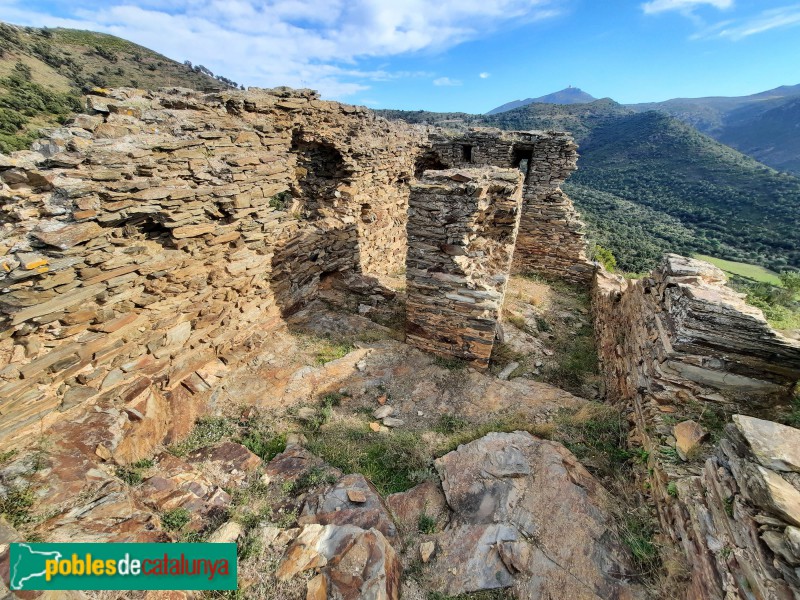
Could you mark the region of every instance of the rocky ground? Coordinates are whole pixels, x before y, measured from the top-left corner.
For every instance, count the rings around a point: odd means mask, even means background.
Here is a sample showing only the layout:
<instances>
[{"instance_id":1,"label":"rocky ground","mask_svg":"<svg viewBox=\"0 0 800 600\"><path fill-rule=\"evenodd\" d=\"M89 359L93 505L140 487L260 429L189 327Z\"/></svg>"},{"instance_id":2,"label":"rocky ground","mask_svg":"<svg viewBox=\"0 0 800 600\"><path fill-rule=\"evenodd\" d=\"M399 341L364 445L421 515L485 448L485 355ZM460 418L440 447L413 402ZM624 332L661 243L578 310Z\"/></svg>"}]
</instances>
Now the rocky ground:
<instances>
[{"instance_id":1,"label":"rocky ground","mask_svg":"<svg viewBox=\"0 0 800 600\"><path fill-rule=\"evenodd\" d=\"M391 598L444 599L478 591L476 598L644 598L656 557L649 514L640 510L624 480L636 459L625 450L626 428L621 416L601 403L586 295L531 278L512 278L504 311L504 341L497 345L490 373L480 373L460 362L437 359L402 344L403 277L399 275L379 282L355 276L326 279L319 299L294 315L244 367L217 372L211 406L184 438L154 454L118 465L119 448L128 443L127 456L136 456L136 441L115 439L120 406L97 405L53 427L34 449L1 457L0 478L5 493L0 538L49 541L238 541L240 590L227 598ZM97 598L130 597L105 593Z\"/></svg>"}]
</instances>

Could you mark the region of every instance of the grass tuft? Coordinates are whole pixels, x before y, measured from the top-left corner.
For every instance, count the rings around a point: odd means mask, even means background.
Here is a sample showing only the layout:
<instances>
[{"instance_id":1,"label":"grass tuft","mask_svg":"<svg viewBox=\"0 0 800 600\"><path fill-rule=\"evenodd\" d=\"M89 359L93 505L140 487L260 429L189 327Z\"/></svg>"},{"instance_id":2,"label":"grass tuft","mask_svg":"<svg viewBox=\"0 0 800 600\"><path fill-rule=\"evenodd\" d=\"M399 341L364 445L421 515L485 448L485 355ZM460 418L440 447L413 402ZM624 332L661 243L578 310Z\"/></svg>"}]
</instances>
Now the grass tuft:
<instances>
[{"instance_id":1,"label":"grass tuft","mask_svg":"<svg viewBox=\"0 0 800 600\"><path fill-rule=\"evenodd\" d=\"M468 366L468 363L464 360L454 357L435 356L433 361L435 365L446 369L450 371L460 371L464 369Z\"/></svg>"}]
</instances>

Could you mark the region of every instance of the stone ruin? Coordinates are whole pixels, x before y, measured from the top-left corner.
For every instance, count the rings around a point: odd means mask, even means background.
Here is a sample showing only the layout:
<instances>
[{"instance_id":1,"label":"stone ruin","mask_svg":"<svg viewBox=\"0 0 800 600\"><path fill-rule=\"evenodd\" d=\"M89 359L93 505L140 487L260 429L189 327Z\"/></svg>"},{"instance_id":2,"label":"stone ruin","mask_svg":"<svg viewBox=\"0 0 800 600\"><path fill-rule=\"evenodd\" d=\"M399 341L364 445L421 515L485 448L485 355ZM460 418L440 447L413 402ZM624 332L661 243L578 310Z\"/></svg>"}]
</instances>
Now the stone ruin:
<instances>
[{"instance_id":1,"label":"stone ruin","mask_svg":"<svg viewBox=\"0 0 800 600\"><path fill-rule=\"evenodd\" d=\"M482 169L429 171L412 187L409 206L407 270L407 342L425 351L465 360L479 369L488 369L520 221L522 174L518 171L491 167Z\"/></svg>"},{"instance_id":2,"label":"stone ruin","mask_svg":"<svg viewBox=\"0 0 800 600\"><path fill-rule=\"evenodd\" d=\"M744 598L797 599L800 580L800 430L772 422L794 393L800 374L800 343L771 329L760 311L746 304L742 295L725 286L725 273L707 263L670 254L650 276L631 282L601 270L595 282L593 304L600 359L609 398L627 411L633 428L631 442L647 452L648 484L664 532L686 557L690 578L687 598ZM732 422L716 433L703 430L696 417L712 411L733 414ZM701 445L713 433L720 443L709 451Z\"/></svg>"},{"instance_id":3,"label":"stone ruin","mask_svg":"<svg viewBox=\"0 0 800 600\"><path fill-rule=\"evenodd\" d=\"M40 476L47 479L47 501L54 506L80 496L88 483L102 490L90 509L76 508L47 521L56 540L164 541L154 509L133 501L117 481L97 468L98 461L126 466L187 435L196 417L206 412L227 372L247 362L293 314L318 297L327 281L341 274L398 275L407 266L408 343L485 369L491 352L509 270L535 272L593 288L594 319L608 398L627 411L633 428L630 443L647 451L649 489L663 529L691 566L690 598L792 598L800 587L800 467L798 430L772 422L800 380L800 345L770 330L761 314L724 286L724 275L707 264L672 256L649 277L633 282L605 273L586 259L580 219L559 185L576 166L576 146L565 133L479 130L456 134L384 121L366 109L323 101L310 91L281 89L205 94L176 89L153 93L124 89L89 95L86 114L53 131L30 151L0 157L0 448L28 447L40 434L57 441L59 452ZM525 569L558 569L560 561L527 545L536 536L527 517L509 509L507 524L473 514L464 502L465 528L445 531L453 561L482 567L463 579L490 582ZM141 486L159 508L185 501L208 512L231 501L222 486L236 486L259 460L239 445L230 445L159 462L160 474ZM598 507L604 504L595 482L565 449L561 458L547 450L548 468L576 499L592 488L590 528L615 557L614 574L630 572L625 557L613 546ZM307 545L295 542L297 553L331 539L374 538L393 574L390 597L397 597L397 560L378 529L340 529L317 520ZM736 415L713 446L700 444L708 432L687 415L716 406ZM501 554L488 563L482 553L463 558L455 551L462 537L486 542L499 531L504 535ZM322 596L344 580L333 564L311 581ZM618 595L617 582L593 571L592 597ZM223 465L224 482L213 484L191 466L210 462ZM535 575L519 593L557 593ZM517 460L491 467L518 483ZM565 551L554 529L544 539L552 555ZM512 443L502 436L477 443L477 456L494 443ZM456 505L464 482L444 489ZM454 476L443 459L436 462L444 480ZM510 391L486 393L495 404ZM281 460L305 461L288 450ZM526 436L512 442L541 447ZM594 564L568 566L589 573ZM539 469L526 465L530 481Z\"/></svg>"},{"instance_id":4,"label":"stone ruin","mask_svg":"<svg viewBox=\"0 0 800 600\"><path fill-rule=\"evenodd\" d=\"M591 284L595 266L587 257L582 223L571 201L558 186L577 168L577 146L568 134L549 132L510 132L488 129L477 129L450 137L439 133L432 135L432 150L422 156L423 162L437 167L468 168L477 165L490 165L505 168L516 168L523 172L523 206L513 268L517 273L534 272L587 287Z\"/></svg>"},{"instance_id":5,"label":"stone ruin","mask_svg":"<svg viewBox=\"0 0 800 600\"><path fill-rule=\"evenodd\" d=\"M424 129L386 121L365 109L320 100L313 92L281 90L202 94L178 89L156 95L125 89L87 97L90 114L80 115L37 146L39 152L21 152L0 159L3 188L0 295L3 334L0 338L0 442L11 445L24 441L29 432L45 429L74 407L106 397L127 398L136 411L146 411L151 394L171 403L182 394L203 395L224 366L236 363L272 327L315 297L321 280L333 273L389 274L402 271L406 261L408 207L412 181L422 168L445 167L465 139L474 140L469 166L497 163L524 168L522 221L515 260L527 268L556 273L552 257L563 254L562 263L588 269L577 246L562 244L562 232L549 238L524 225L559 193L558 185L575 166L575 144L564 134L538 132L513 135L479 131L452 141ZM503 278L508 266L499 260L496 275ZM492 344L478 353L484 363Z\"/></svg>"}]
</instances>

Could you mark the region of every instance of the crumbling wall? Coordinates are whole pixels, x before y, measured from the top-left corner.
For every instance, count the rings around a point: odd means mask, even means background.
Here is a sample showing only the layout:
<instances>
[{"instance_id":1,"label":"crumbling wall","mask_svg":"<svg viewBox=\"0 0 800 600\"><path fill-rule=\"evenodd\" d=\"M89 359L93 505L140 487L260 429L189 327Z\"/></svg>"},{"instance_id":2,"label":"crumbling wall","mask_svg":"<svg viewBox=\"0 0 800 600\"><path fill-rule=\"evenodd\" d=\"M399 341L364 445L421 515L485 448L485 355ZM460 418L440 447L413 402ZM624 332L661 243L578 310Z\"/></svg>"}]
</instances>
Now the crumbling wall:
<instances>
[{"instance_id":1,"label":"crumbling wall","mask_svg":"<svg viewBox=\"0 0 800 600\"><path fill-rule=\"evenodd\" d=\"M409 203L407 271L407 342L432 353L466 360L479 369L487 369L502 306L520 221L522 173L509 169L483 168L427 171L422 179L413 185Z\"/></svg>"},{"instance_id":2,"label":"crumbling wall","mask_svg":"<svg viewBox=\"0 0 800 600\"><path fill-rule=\"evenodd\" d=\"M44 428L74 406L112 395L124 402L149 387L158 399L203 393L225 363L236 362L249 347L315 294L321 275L337 271L395 272L403 267L408 184L424 136L411 127L386 122L367 110L319 100L311 91L272 90L205 95L184 90L153 94L135 90L116 90L107 97L89 96L90 115L80 115L38 147L45 153L22 152L0 157L1 200L0 261L0 442L5 448ZM132 407L128 413L131 427L147 406Z\"/></svg>"},{"instance_id":3,"label":"crumbling wall","mask_svg":"<svg viewBox=\"0 0 800 600\"><path fill-rule=\"evenodd\" d=\"M642 280L630 281L601 271L596 277L593 299L599 354L609 399L627 409L633 426L631 442L646 450L649 477L647 483L665 534L682 550L688 562L690 581L687 598L790 598L800 590L795 569L800 562L799 546L791 546L797 534L792 528L800 524L800 477L797 459L800 431L746 415L776 418L785 409L800 375L800 344L772 330L759 310L747 305L741 295L726 287L724 274L710 264L669 254L661 267ZM713 429L725 415L738 414L724 431Z\"/></svg>"},{"instance_id":4,"label":"crumbling wall","mask_svg":"<svg viewBox=\"0 0 800 600\"><path fill-rule=\"evenodd\" d=\"M577 147L570 136L566 133L537 131L525 132L505 132L494 129L473 129L466 133L453 136L437 135L432 138L433 153L443 166L462 168L483 165L518 168L524 173L523 208L513 270L517 272L535 272L586 286L591 283L595 267L586 257L583 225L571 201L559 187L576 167Z\"/></svg>"}]
</instances>

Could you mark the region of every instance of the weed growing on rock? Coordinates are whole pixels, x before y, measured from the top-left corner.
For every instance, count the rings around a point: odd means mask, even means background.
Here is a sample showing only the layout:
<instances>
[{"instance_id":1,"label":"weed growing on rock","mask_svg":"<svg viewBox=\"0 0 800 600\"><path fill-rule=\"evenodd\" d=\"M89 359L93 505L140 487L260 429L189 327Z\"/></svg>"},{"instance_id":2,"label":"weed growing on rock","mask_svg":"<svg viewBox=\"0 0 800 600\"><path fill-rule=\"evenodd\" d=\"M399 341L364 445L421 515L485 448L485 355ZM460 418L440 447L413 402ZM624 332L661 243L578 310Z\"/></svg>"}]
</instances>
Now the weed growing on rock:
<instances>
[{"instance_id":1,"label":"weed growing on rock","mask_svg":"<svg viewBox=\"0 0 800 600\"><path fill-rule=\"evenodd\" d=\"M800 396L795 395L791 403L791 409L789 413L783 421L787 425L797 428L800 428Z\"/></svg>"},{"instance_id":2,"label":"weed growing on rock","mask_svg":"<svg viewBox=\"0 0 800 600\"><path fill-rule=\"evenodd\" d=\"M645 509L634 509L624 514L623 518L619 520L620 524L619 530L621 539L632 555L636 569L640 575L647 576L655 574L660 568L659 552L657 546L652 542L655 531L653 521Z\"/></svg>"},{"instance_id":3,"label":"weed growing on rock","mask_svg":"<svg viewBox=\"0 0 800 600\"><path fill-rule=\"evenodd\" d=\"M239 442L255 454L265 461L270 461L277 455L286 449L287 435L284 433L278 434L258 428L249 429L239 438Z\"/></svg>"},{"instance_id":4,"label":"weed growing on rock","mask_svg":"<svg viewBox=\"0 0 800 600\"><path fill-rule=\"evenodd\" d=\"M235 433L234 425L227 419L223 417L205 417L197 421L194 428L187 438L179 443L169 447L167 450L172 454L176 456L183 456L196 449L212 445L218 442L224 438L229 437Z\"/></svg>"},{"instance_id":5,"label":"weed growing on rock","mask_svg":"<svg viewBox=\"0 0 800 600\"><path fill-rule=\"evenodd\" d=\"M427 534L432 534L436 533L437 527L437 519L429 515L422 513L419 517L417 526L420 533Z\"/></svg>"},{"instance_id":6,"label":"weed growing on rock","mask_svg":"<svg viewBox=\"0 0 800 600\"><path fill-rule=\"evenodd\" d=\"M164 528L169 531L179 531L191 521L191 513L186 509L182 507L179 507L162 513L161 517L161 521Z\"/></svg>"},{"instance_id":7,"label":"weed growing on rock","mask_svg":"<svg viewBox=\"0 0 800 600\"><path fill-rule=\"evenodd\" d=\"M493 432L500 432L507 433L515 431L526 431L537 437L545 439L552 439L555 427L552 423L540 424L531 423L528 418L520 414L511 415L502 416L481 424L471 424L463 419L443 417L435 430L447 435L436 450L436 457L442 456L456 449L461 445L469 443ZM453 429L448 434L448 429Z\"/></svg>"},{"instance_id":8,"label":"weed growing on rock","mask_svg":"<svg viewBox=\"0 0 800 600\"><path fill-rule=\"evenodd\" d=\"M443 414L439 418L436 424L434 425L433 430L439 433L449 435L465 429L469 426L469 422L465 419L453 415Z\"/></svg>"},{"instance_id":9,"label":"weed growing on rock","mask_svg":"<svg viewBox=\"0 0 800 600\"><path fill-rule=\"evenodd\" d=\"M353 345L348 342L335 342L326 339L322 339L319 347L316 353L315 362L318 365L322 365L344 357L355 349Z\"/></svg>"},{"instance_id":10,"label":"weed growing on rock","mask_svg":"<svg viewBox=\"0 0 800 600\"><path fill-rule=\"evenodd\" d=\"M590 328L585 328L577 334L562 339L556 349L557 362L545 370L544 380L548 383L579 395L582 393L582 388L586 381L598 375L598 359L594 339Z\"/></svg>"},{"instance_id":11,"label":"weed growing on rock","mask_svg":"<svg viewBox=\"0 0 800 600\"><path fill-rule=\"evenodd\" d=\"M426 600L510 600L514 598L513 591L506 589L496 589L464 594L460 594L456 596L446 596L437 592L430 592Z\"/></svg>"},{"instance_id":12,"label":"weed growing on rock","mask_svg":"<svg viewBox=\"0 0 800 600\"><path fill-rule=\"evenodd\" d=\"M33 492L29 487L13 489L8 491L4 497L0 496L0 515L4 516L13 527L17 528L32 521L32 509L35 499Z\"/></svg>"},{"instance_id":13,"label":"weed growing on rock","mask_svg":"<svg viewBox=\"0 0 800 600\"><path fill-rule=\"evenodd\" d=\"M336 482L336 477L324 467L314 467L304 473L293 482L290 490L293 495L297 495L309 489L322 485L330 485Z\"/></svg>"},{"instance_id":14,"label":"weed growing on rock","mask_svg":"<svg viewBox=\"0 0 800 600\"><path fill-rule=\"evenodd\" d=\"M18 454L18 449L12 449L4 452L0 452L0 465L5 463L9 461Z\"/></svg>"},{"instance_id":15,"label":"weed growing on rock","mask_svg":"<svg viewBox=\"0 0 800 600\"><path fill-rule=\"evenodd\" d=\"M154 466L153 460L149 459L143 459L126 466L117 466L114 473L127 484L133 486L140 484L144 478L142 472Z\"/></svg>"}]
</instances>

